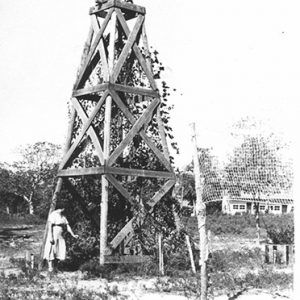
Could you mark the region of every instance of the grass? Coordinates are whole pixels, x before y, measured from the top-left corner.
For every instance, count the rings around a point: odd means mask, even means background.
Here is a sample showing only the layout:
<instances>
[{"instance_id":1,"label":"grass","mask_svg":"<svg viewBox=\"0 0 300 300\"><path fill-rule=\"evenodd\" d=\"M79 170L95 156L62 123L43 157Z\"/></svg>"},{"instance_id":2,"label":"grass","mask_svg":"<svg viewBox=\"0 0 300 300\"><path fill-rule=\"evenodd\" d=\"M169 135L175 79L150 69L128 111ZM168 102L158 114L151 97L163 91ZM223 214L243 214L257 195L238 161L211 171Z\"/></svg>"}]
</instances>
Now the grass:
<instances>
[{"instance_id":1,"label":"grass","mask_svg":"<svg viewBox=\"0 0 300 300\"><path fill-rule=\"evenodd\" d=\"M281 272L279 267L272 265L268 265L263 262L262 256L263 254L260 249L237 251L232 250L228 250L217 251L213 252L208 264L209 290L209 296L216 296L221 294L234 295L240 292L252 289L261 289L271 291L292 289L293 277L292 272ZM157 291L165 292L174 291L183 293L188 297L199 297L201 284L199 272L195 275L185 271L186 272L175 272L176 275L169 276L167 279L162 278L157 281L156 287ZM169 275L173 274L170 271Z\"/></svg>"},{"instance_id":2,"label":"grass","mask_svg":"<svg viewBox=\"0 0 300 300\"><path fill-rule=\"evenodd\" d=\"M6 300L11 299L30 299L34 300L47 299L70 299L74 300L103 299L115 299L124 300L128 298L127 296L120 293L116 285L110 286L104 283L100 288L98 284L97 290L93 290L78 286L78 279L76 278L71 279L66 276L62 278L61 276L47 276L43 275L36 269L26 271L18 276L14 275L5 276L4 274L0 274L0 299Z\"/></svg>"},{"instance_id":3,"label":"grass","mask_svg":"<svg viewBox=\"0 0 300 300\"><path fill-rule=\"evenodd\" d=\"M187 250L184 242L176 244L175 251L165 251L165 277L158 277L158 266L156 258L147 263L135 265L111 265L99 266L98 257L82 264L80 268L83 275L79 277L71 278L69 272L59 273L51 278L35 269L27 269L23 259L12 259L10 262L24 271L18 276L12 275L6 277L3 273L0 278L0 299L127 299L113 283L122 284L131 278L146 279L155 278L156 283L150 288L152 292L169 293L179 293L191 298L199 297L200 281L199 275L192 274ZM209 295L234 295L244 290L259 289L266 289L270 291L292 289L293 275L291 267L264 264L263 253L259 248L255 248L255 224L253 216L236 216L214 215L208 217L208 227L213 233L213 251L209 260ZM267 227L272 223L279 227L293 223L292 215L278 216L263 216L264 220L262 226ZM102 282L102 289L83 289L79 284L82 280L92 281L97 278L96 282ZM252 240L253 247L243 243L243 239L248 239L251 244ZM25 252L20 243L18 250ZM39 238L36 234L35 239ZM10 251L9 247L5 250Z\"/></svg>"}]
</instances>

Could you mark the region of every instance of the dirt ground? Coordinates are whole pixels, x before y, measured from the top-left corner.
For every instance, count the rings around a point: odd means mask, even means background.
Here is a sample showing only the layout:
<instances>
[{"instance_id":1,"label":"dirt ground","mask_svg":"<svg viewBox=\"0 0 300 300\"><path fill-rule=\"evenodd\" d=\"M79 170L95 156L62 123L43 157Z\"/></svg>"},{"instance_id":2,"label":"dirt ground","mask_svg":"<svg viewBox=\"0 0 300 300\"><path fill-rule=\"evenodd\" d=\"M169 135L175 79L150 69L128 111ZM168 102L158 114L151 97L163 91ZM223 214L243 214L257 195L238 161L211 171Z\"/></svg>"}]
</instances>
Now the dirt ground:
<instances>
[{"instance_id":1,"label":"dirt ground","mask_svg":"<svg viewBox=\"0 0 300 300\"><path fill-rule=\"evenodd\" d=\"M78 288L95 291L99 291L108 286L112 288L116 286L120 294L129 297L126 299L136 299L147 300L158 299L171 300L190 299L181 294L163 291L158 292L156 286L157 280L167 280L167 277L142 278L118 279L109 282L104 279L85 279L81 272L66 272L56 274L56 281L51 280L46 272L42 273L49 285L53 284L57 284L60 280L66 284L74 285ZM8 274L21 272L10 262L10 258L23 258L27 255L32 253L37 257L39 253L40 245L43 237L44 225L39 225L35 226L12 226L8 227L0 226L0 273ZM231 299L248 300L269 300L278 299L283 300L290 299L294 299L292 290L276 290L272 291L258 290L248 290L236 295L220 295L215 297L216 300ZM228 237L212 237L212 250L222 249L225 246L232 249L238 249L255 247L252 240L244 239L234 240ZM293 272L290 267L286 272Z\"/></svg>"}]
</instances>

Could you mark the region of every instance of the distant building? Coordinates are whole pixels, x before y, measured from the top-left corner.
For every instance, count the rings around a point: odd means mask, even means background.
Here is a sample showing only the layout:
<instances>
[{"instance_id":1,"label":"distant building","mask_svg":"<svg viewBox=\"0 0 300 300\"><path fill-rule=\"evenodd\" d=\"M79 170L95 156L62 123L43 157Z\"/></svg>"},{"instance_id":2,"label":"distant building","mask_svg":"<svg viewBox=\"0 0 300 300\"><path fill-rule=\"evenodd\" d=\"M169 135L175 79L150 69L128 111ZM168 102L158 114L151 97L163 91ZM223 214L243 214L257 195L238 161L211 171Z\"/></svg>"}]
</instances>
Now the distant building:
<instances>
[{"instance_id":1,"label":"distant building","mask_svg":"<svg viewBox=\"0 0 300 300\"><path fill-rule=\"evenodd\" d=\"M292 197L288 195L276 194L275 195L265 196L267 195L262 196L258 201L258 199L254 199L250 196L244 195L239 196L241 197L236 197L224 196L222 200L222 212L228 214L234 215L238 213L246 213L255 214L255 204L259 202L259 212L264 213L268 212L274 214L280 214L289 213L293 211L294 207L294 203Z\"/></svg>"}]
</instances>

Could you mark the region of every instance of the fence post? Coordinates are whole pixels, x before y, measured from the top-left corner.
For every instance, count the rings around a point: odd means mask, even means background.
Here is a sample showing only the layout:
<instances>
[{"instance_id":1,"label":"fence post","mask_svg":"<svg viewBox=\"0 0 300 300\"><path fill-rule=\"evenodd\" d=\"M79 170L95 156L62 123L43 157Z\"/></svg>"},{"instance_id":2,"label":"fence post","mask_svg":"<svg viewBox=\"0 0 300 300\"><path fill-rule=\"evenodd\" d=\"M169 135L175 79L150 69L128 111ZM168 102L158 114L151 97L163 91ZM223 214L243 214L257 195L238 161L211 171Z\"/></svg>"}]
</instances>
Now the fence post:
<instances>
[{"instance_id":1,"label":"fence post","mask_svg":"<svg viewBox=\"0 0 300 300\"><path fill-rule=\"evenodd\" d=\"M164 276L164 267L163 258L162 241L162 234L158 234L158 244L159 260L159 271L160 275Z\"/></svg>"},{"instance_id":2,"label":"fence post","mask_svg":"<svg viewBox=\"0 0 300 300\"><path fill-rule=\"evenodd\" d=\"M200 300L207 300L207 289L208 285L207 266L207 255L208 257L207 249L207 245L206 222L206 206L204 202L202 197L203 189L203 178L201 178L201 173L199 161L196 134L195 123L192 123L192 140L194 148L194 153L193 157L194 167L195 185L196 195L196 203L195 207L197 218L198 224L198 228L200 239L199 246L200 250L201 282L201 293Z\"/></svg>"},{"instance_id":3,"label":"fence post","mask_svg":"<svg viewBox=\"0 0 300 300\"><path fill-rule=\"evenodd\" d=\"M188 248L190 258L192 271L195 275L196 271L194 259L192 249L190 242L189 236L188 235L184 236L186 237L187 248Z\"/></svg>"},{"instance_id":4,"label":"fence post","mask_svg":"<svg viewBox=\"0 0 300 300\"><path fill-rule=\"evenodd\" d=\"M34 254L31 254L30 257L30 263L31 269L34 269Z\"/></svg>"}]
</instances>

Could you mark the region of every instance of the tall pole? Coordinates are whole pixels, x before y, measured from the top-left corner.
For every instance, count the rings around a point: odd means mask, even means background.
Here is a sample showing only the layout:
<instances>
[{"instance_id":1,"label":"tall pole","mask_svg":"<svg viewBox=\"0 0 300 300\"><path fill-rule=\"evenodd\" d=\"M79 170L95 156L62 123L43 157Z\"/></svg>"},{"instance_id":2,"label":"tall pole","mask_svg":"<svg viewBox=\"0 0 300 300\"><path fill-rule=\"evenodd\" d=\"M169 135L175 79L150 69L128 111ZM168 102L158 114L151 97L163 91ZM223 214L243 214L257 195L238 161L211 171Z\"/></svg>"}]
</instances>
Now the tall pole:
<instances>
[{"instance_id":1,"label":"tall pole","mask_svg":"<svg viewBox=\"0 0 300 300\"><path fill-rule=\"evenodd\" d=\"M107 180L106 175L102 175L102 183L101 202L100 225L100 265L104 265L105 261L105 253L107 246L107 228L108 206L108 189L109 185ZM104 165L106 165L110 154L110 141L111 121L112 99L110 95L106 99L105 107L104 128L104 142L103 147L104 161ZM108 50L108 58L109 74L106 74L106 81L108 78L111 82L112 73L114 65L115 43L116 27L116 13L114 12L111 17L110 40Z\"/></svg>"},{"instance_id":2,"label":"tall pole","mask_svg":"<svg viewBox=\"0 0 300 300\"><path fill-rule=\"evenodd\" d=\"M196 195L196 202L195 207L198 224L198 229L200 237L199 247L200 249L201 285L201 293L200 300L207 300L207 281L208 283L207 276L207 245L206 222L206 207L202 197L203 189L203 183L201 178L201 174L199 161L198 154L196 134L195 123L192 123L192 140L194 148L193 158L194 166L195 185Z\"/></svg>"}]
</instances>

